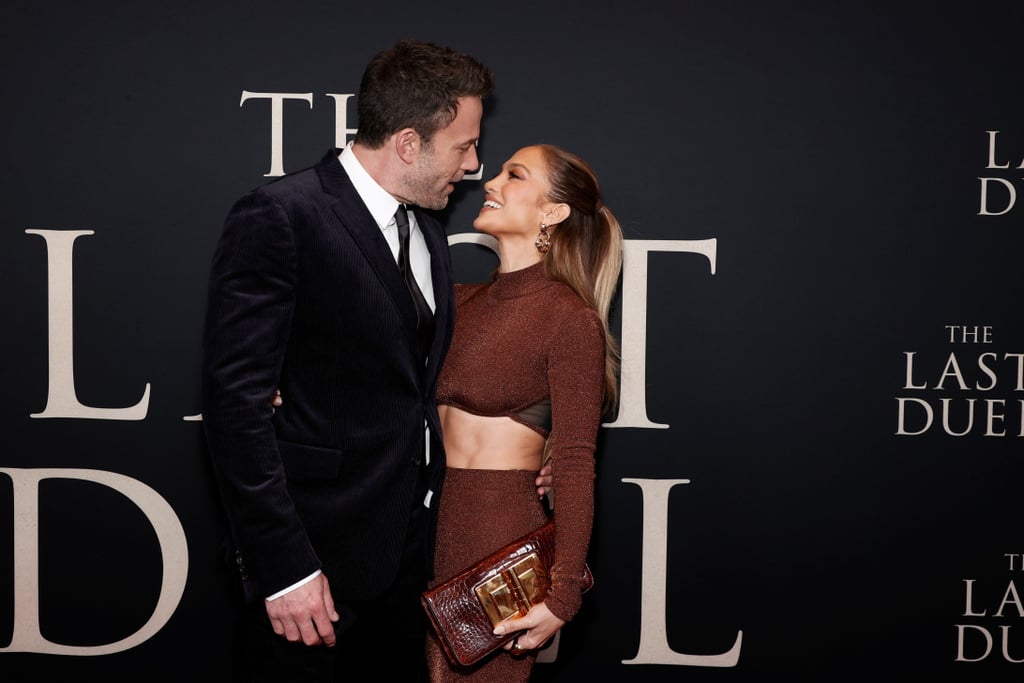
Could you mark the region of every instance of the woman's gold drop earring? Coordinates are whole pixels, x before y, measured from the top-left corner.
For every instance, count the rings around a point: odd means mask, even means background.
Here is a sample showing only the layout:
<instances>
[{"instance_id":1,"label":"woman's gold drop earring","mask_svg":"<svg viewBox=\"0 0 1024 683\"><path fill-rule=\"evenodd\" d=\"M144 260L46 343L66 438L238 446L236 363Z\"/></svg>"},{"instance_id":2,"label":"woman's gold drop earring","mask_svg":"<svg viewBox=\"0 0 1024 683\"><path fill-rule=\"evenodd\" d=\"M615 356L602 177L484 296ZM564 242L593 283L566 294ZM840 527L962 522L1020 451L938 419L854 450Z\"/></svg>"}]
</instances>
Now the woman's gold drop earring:
<instances>
[{"instance_id":1,"label":"woman's gold drop earring","mask_svg":"<svg viewBox=\"0 0 1024 683\"><path fill-rule=\"evenodd\" d=\"M551 241L547 225L542 223L540 227L540 234L534 244L540 253L547 253L550 248Z\"/></svg>"}]
</instances>

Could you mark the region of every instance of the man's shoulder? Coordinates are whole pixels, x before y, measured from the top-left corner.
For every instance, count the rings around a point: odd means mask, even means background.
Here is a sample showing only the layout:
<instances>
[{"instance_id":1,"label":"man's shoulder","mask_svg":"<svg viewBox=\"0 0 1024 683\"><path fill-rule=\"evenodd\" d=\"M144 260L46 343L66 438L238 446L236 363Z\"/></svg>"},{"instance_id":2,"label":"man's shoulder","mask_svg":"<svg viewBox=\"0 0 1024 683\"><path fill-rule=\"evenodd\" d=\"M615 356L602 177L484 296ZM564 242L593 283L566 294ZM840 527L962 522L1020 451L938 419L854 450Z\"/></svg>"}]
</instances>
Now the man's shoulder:
<instances>
[{"instance_id":1,"label":"man's shoulder","mask_svg":"<svg viewBox=\"0 0 1024 683\"><path fill-rule=\"evenodd\" d=\"M313 165L303 169L291 172L268 181L254 188L251 192L258 193L265 193L270 195L291 193L301 188L316 187L320 185L317 172L317 166Z\"/></svg>"},{"instance_id":2,"label":"man's shoulder","mask_svg":"<svg viewBox=\"0 0 1024 683\"><path fill-rule=\"evenodd\" d=\"M330 152L314 164L301 169L289 172L284 175L273 178L252 189L249 193L265 193L272 196L277 195L286 195L298 191L321 190L326 179L325 174L335 176L339 175L344 176L344 171L336 157L331 158L333 153Z\"/></svg>"}]
</instances>

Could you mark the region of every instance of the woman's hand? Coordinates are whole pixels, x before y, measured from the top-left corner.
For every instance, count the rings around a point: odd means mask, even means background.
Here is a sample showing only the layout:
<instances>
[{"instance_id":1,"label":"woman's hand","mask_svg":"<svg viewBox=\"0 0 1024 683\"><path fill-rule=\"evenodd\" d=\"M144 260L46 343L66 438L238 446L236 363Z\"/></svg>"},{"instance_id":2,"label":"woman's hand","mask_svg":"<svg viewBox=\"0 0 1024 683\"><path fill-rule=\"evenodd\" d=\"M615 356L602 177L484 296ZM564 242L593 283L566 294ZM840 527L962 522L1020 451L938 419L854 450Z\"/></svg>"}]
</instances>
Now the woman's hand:
<instances>
[{"instance_id":1,"label":"woman's hand","mask_svg":"<svg viewBox=\"0 0 1024 683\"><path fill-rule=\"evenodd\" d=\"M523 617L500 624L494 629L494 634L501 635L521 631L518 636L508 643L504 645L504 649L513 653L525 650L532 650L539 649L563 627L566 622L552 614L545 604L541 603L532 607L527 614Z\"/></svg>"},{"instance_id":2,"label":"woman's hand","mask_svg":"<svg viewBox=\"0 0 1024 683\"><path fill-rule=\"evenodd\" d=\"M272 412L276 412L276 408L283 405L283 399L281 394L280 389L275 389L275 395L271 401L272 407Z\"/></svg>"}]
</instances>

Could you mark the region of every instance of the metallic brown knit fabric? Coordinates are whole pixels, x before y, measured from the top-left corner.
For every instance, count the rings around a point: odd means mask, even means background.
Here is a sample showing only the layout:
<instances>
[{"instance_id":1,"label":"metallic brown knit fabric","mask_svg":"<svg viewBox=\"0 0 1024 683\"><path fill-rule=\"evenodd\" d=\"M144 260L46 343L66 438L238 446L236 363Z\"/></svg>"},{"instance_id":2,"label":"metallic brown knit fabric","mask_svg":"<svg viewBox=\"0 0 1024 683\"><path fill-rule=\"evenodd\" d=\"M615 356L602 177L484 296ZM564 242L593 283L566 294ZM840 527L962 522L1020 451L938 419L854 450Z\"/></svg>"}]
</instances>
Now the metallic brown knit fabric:
<instances>
[{"instance_id":1,"label":"metallic brown knit fabric","mask_svg":"<svg viewBox=\"0 0 1024 683\"><path fill-rule=\"evenodd\" d=\"M552 588L545 602L553 614L568 622L581 607L582 574L589 543L593 516L594 452L601 416L605 355L605 339L599 316L565 285L544 278L542 263L511 273L497 273L491 283L456 286L456 324L452 344L441 373L437 393L438 402L484 416L506 416L521 422L516 413L549 397L552 405L552 428L549 435L536 425L531 427L549 439L556 504L556 560L552 568ZM500 508L492 518L473 522L501 530L503 517ZM536 491L522 496L522 506L535 505ZM469 500L459 501L467 512L472 509ZM504 540L512 541L517 535L508 534ZM450 493L445 488L442 507ZM489 551L502 545L497 541Z\"/></svg>"},{"instance_id":2,"label":"metallic brown knit fabric","mask_svg":"<svg viewBox=\"0 0 1024 683\"><path fill-rule=\"evenodd\" d=\"M546 521L547 517L535 487L536 472L519 470L489 470L448 468L439 510L438 531L435 549L435 577L432 586L452 576L470 564L490 554L493 550L526 534ZM427 660L432 683L469 680L486 683L512 683L528 681L536 653L513 654L500 650L472 667L458 668L449 665L432 630L427 642Z\"/></svg>"}]
</instances>

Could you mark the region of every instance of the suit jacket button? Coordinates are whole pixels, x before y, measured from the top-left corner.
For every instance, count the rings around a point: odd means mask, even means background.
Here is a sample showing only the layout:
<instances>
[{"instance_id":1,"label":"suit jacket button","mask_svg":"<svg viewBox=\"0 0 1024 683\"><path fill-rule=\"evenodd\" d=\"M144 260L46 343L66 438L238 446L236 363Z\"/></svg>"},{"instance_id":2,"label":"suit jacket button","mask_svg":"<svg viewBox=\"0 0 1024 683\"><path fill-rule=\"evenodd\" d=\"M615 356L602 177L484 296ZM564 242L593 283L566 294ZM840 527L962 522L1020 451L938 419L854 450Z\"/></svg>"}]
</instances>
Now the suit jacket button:
<instances>
[{"instance_id":1,"label":"suit jacket button","mask_svg":"<svg viewBox=\"0 0 1024 683\"><path fill-rule=\"evenodd\" d=\"M242 580L248 580L248 574L245 565L244 561L240 552L236 552L235 560Z\"/></svg>"}]
</instances>

